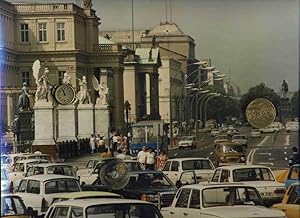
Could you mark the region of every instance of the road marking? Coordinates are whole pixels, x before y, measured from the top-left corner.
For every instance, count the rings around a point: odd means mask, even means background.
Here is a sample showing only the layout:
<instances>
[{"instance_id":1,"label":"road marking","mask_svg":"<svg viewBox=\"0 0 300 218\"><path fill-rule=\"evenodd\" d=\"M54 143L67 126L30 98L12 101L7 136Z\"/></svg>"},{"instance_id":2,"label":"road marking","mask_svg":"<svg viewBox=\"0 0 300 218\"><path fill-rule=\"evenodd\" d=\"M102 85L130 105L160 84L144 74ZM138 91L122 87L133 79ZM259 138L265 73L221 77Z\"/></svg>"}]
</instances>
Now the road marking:
<instances>
[{"instance_id":1,"label":"road marking","mask_svg":"<svg viewBox=\"0 0 300 218\"><path fill-rule=\"evenodd\" d=\"M256 153L259 155L267 155L271 156L271 153L265 152L267 153Z\"/></svg>"},{"instance_id":2,"label":"road marking","mask_svg":"<svg viewBox=\"0 0 300 218\"><path fill-rule=\"evenodd\" d=\"M265 138L257 145L255 146L258 147L263 146L266 141L271 137L269 136L265 136Z\"/></svg>"},{"instance_id":3,"label":"road marking","mask_svg":"<svg viewBox=\"0 0 300 218\"><path fill-rule=\"evenodd\" d=\"M248 155L247 157L246 164L249 165L249 164L252 165L253 164L253 160L255 152L256 152L257 148L253 149L252 148Z\"/></svg>"},{"instance_id":4,"label":"road marking","mask_svg":"<svg viewBox=\"0 0 300 218\"><path fill-rule=\"evenodd\" d=\"M269 158L269 160L275 160L277 158Z\"/></svg>"},{"instance_id":5,"label":"road marking","mask_svg":"<svg viewBox=\"0 0 300 218\"><path fill-rule=\"evenodd\" d=\"M273 165L271 166L275 165L273 163L265 162L260 162L256 164L261 165Z\"/></svg>"},{"instance_id":6,"label":"road marking","mask_svg":"<svg viewBox=\"0 0 300 218\"><path fill-rule=\"evenodd\" d=\"M288 146L290 145L289 141L290 135L286 135L285 140L285 144L283 145Z\"/></svg>"}]
</instances>

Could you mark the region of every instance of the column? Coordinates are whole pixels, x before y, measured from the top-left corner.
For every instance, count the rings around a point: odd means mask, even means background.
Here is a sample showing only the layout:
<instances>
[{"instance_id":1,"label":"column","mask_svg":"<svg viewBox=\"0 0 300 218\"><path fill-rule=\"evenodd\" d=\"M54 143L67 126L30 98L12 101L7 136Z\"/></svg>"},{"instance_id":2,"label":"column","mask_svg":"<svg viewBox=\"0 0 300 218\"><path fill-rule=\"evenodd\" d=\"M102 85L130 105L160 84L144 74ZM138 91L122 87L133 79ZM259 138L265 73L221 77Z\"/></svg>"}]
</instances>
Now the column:
<instances>
[{"instance_id":1,"label":"column","mask_svg":"<svg viewBox=\"0 0 300 218\"><path fill-rule=\"evenodd\" d=\"M12 93L8 93L7 96L7 125L8 129L11 129L13 125L13 102L12 95L13 95Z\"/></svg>"},{"instance_id":2,"label":"column","mask_svg":"<svg viewBox=\"0 0 300 218\"><path fill-rule=\"evenodd\" d=\"M159 110L159 93L158 82L158 78L159 74L157 73L151 73L149 74L150 76L150 115L151 119L160 119Z\"/></svg>"},{"instance_id":3,"label":"column","mask_svg":"<svg viewBox=\"0 0 300 218\"><path fill-rule=\"evenodd\" d=\"M114 120L113 119L114 123L112 125L118 130L124 130L125 125L124 112L124 99L123 80L123 68L114 68L113 71L113 89L114 97L113 95L114 108L113 112Z\"/></svg>"}]
</instances>

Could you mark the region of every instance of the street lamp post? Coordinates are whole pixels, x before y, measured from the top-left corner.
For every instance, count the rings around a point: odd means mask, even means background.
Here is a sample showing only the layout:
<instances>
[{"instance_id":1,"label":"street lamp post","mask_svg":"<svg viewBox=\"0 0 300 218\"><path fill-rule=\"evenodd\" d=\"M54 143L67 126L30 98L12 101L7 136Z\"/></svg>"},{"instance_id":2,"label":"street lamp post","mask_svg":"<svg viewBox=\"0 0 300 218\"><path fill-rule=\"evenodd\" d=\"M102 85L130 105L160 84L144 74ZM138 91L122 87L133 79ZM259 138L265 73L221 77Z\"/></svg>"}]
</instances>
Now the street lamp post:
<instances>
[{"instance_id":1,"label":"street lamp post","mask_svg":"<svg viewBox=\"0 0 300 218\"><path fill-rule=\"evenodd\" d=\"M128 115L130 109L131 111L131 106L129 102L129 101L126 100L124 104L124 106L126 114L126 130L128 135L128 128L129 124L128 120L129 116Z\"/></svg>"}]
</instances>

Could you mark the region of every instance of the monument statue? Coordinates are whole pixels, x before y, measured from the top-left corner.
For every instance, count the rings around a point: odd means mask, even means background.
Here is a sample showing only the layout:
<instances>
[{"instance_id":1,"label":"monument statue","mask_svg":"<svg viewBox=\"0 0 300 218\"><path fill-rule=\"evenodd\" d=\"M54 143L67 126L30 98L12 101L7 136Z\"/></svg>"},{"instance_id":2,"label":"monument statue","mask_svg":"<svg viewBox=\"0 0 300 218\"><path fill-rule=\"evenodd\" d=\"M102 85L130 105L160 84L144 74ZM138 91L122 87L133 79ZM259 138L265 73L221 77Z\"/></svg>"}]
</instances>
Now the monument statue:
<instances>
[{"instance_id":1,"label":"monument statue","mask_svg":"<svg viewBox=\"0 0 300 218\"><path fill-rule=\"evenodd\" d=\"M31 96L28 91L28 88L26 82L24 82L23 85L22 89L22 93L19 97L18 102L18 107L19 111L31 111L30 105L30 101L29 97Z\"/></svg>"},{"instance_id":2,"label":"monument statue","mask_svg":"<svg viewBox=\"0 0 300 218\"><path fill-rule=\"evenodd\" d=\"M107 105L107 96L109 89L107 86L107 84L103 81L99 83L98 79L94 76L93 76L92 80L93 86L96 92L97 90L99 95L99 96L96 101L96 105Z\"/></svg>"},{"instance_id":3,"label":"monument statue","mask_svg":"<svg viewBox=\"0 0 300 218\"><path fill-rule=\"evenodd\" d=\"M288 84L286 80L283 80L281 87L281 91L283 95L283 98L286 98L287 96L288 88Z\"/></svg>"},{"instance_id":4,"label":"monument statue","mask_svg":"<svg viewBox=\"0 0 300 218\"><path fill-rule=\"evenodd\" d=\"M63 82L62 80L63 84L65 84L71 85L71 75L70 77L66 71L64 74Z\"/></svg>"},{"instance_id":5,"label":"monument statue","mask_svg":"<svg viewBox=\"0 0 300 218\"><path fill-rule=\"evenodd\" d=\"M152 39L152 44L151 48L155 48L156 44L156 36L154 35Z\"/></svg>"},{"instance_id":6,"label":"monument statue","mask_svg":"<svg viewBox=\"0 0 300 218\"><path fill-rule=\"evenodd\" d=\"M40 62L41 61L37 60L33 63L32 69L33 71L33 75L36 81L37 86L37 90L35 94L35 99L36 101L45 100L48 102L49 101L48 96L52 85L49 80L48 77L49 70L46 66L44 72L41 71L41 67Z\"/></svg>"},{"instance_id":7,"label":"monument statue","mask_svg":"<svg viewBox=\"0 0 300 218\"><path fill-rule=\"evenodd\" d=\"M77 78L79 81L80 90L77 94L76 97L77 95L77 99L79 102L79 104L89 104L91 103L91 99L89 94L88 89L87 83L86 76L82 76L82 79Z\"/></svg>"}]
</instances>

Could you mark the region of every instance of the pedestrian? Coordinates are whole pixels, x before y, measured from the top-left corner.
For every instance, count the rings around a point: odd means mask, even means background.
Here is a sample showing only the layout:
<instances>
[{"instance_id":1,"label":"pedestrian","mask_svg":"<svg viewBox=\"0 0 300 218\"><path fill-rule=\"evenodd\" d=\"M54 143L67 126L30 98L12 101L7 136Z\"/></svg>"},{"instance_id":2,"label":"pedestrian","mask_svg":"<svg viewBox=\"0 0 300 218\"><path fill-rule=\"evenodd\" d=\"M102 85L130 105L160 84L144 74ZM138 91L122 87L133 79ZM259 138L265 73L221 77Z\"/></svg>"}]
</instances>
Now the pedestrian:
<instances>
[{"instance_id":1,"label":"pedestrian","mask_svg":"<svg viewBox=\"0 0 300 218\"><path fill-rule=\"evenodd\" d=\"M289 160L289 166L293 166L295 164L299 164L300 162L300 154L297 148L298 147L293 147L292 149L293 153Z\"/></svg>"},{"instance_id":2,"label":"pedestrian","mask_svg":"<svg viewBox=\"0 0 300 218\"><path fill-rule=\"evenodd\" d=\"M145 159L146 165L146 169L149 170L154 170L155 164L155 154L152 149L152 148L149 147L147 150L146 157L146 161Z\"/></svg>"},{"instance_id":3,"label":"pedestrian","mask_svg":"<svg viewBox=\"0 0 300 218\"><path fill-rule=\"evenodd\" d=\"M139 162L145 166L146 168L146 157L147 151L146 153L146 148L147 147L143 146L141 152L140 150L137 156L137 158L138 162Z\"/></svg>"},{"instance_id":4,"label":"pedestrian","mask_svg":"<svg viewBox=\"0 0 300 218\"><path fill-rule=\"evenodd\" d=\"M162 171L166 161L168 160L168 156L165 150L162 149L160 152L158 157L157 158L157 170Z\"/></svg>"},{"instance_id":5,"label":"pedestrian","mask_svg":"<svg viewBox=\"0 0 300 218\"><path fill-rule=\"evenodd\" d=\"M91 149L91 153L94 153L95 147L95 136L92 134L91 134L89 142L90 148Z\"/></svg>"},{"instance_id":6,"label":"pedestrian","mask_svg":"<svg viewBox=\"0 0 300 218\"><path fill-rule=\"evenodd\" d=\"M100 153L102 153L106 147L105 142L105 137L103 136L102 138L100 135L99 145L99 149ZM108 150L108 147L107 148Z\"/></svg>"},{"instance_id":7,"label":"pedestrian","mask_svg":"<svg viewBox=\"0 0 300 218\"><path fill-rule=\"evenodd\" d=\"M100 139L100 135L98 133L95 138L95 146L96 152L99 152L100 150L100 142L99 144Z\"/></svg>"},{"instance_id":8,"label":"pedestrian","mask_svg":"<svg viewBox=\"0 0 300 218\"><path fill-rule=\"evenodd\" d=\"M36 154L42 154L42 153L39 149L38 147L37 150L33 153Z\"/></svg>"}]
</instances>

